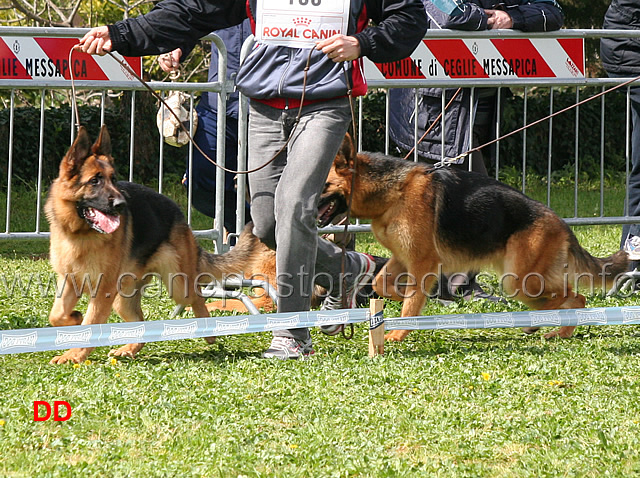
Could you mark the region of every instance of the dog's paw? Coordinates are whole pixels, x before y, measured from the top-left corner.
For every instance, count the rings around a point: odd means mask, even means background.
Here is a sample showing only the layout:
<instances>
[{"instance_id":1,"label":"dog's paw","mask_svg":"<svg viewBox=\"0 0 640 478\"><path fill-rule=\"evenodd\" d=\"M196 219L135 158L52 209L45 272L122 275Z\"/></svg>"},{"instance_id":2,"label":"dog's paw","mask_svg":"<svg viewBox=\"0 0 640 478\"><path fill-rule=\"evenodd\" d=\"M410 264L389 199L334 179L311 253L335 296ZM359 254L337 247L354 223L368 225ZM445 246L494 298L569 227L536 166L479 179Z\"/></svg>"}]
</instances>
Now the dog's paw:
<instances>
[{"instance_id":1,"label":"dog's paw","mask_svg":"<svg viewBox=\"0 0 640 478\"><path fill-rule=\"evenodd\" d=\"M109 356L114 356L134 359L136 355L142 348L144 344L127 344L117 349L109 351Z\"/></svg>"},{"instance_id":2,"label":"dog's paw","mask_svg":"<svg viewBox=\"0 0 640 478\"><path fill-rule=\"evenodd\" d=\"M205 340L207 344L212 344L216 342L216 337L214 336L210 336L212 337L204 337L204 341Z\"/></svg>"},{"instance_id":3,"label":"dog's paw","mask_svg":"<svg viewBox=\"0 0 640 478\"><path fill-rule=\"evenodd\" d=\"M563 326L558 329L548 333L544 335L545 340L558 338L567 339L571 337L576 327L574 326Z\"/></svg>"},{"instance_id":4,"label":"dog's paw","mask_svg":"<svg viewBox=\"0 0 640 478\"><path fill-rule=\"evenodd\" d=\"M395 342L403 341L409 333L409 331L405 330L394 330L385 335L385 340L388 341L397 341Z\"/></svg>"},{"instance_id":5,"label":"dog's paw","mask_svg":"<svg viewBox=\"0 0 640 478\"><path fill-rule=\"evenodd\" d=\"M63 364L68 362L77 363L81 363L85 361L88 357L90 352L85 349L71 349L61 355L54 357L50 362L50 364Z\"/></svg>"}]
</instances>

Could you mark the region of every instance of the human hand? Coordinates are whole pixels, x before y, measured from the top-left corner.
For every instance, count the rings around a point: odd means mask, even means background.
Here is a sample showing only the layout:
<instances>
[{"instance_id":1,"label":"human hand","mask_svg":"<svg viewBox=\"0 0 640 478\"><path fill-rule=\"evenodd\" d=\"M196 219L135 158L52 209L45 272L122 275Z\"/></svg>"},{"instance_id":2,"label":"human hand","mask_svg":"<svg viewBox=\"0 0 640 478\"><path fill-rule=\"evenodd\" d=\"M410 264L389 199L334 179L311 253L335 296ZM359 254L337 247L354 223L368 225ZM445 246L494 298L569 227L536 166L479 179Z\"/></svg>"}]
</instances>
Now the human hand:
<instances>
[{"instance_id":1,"label":"human hand","mask_svg":"<svg viewBox=\"0 0 640 478\"><path fill-rule=\"evenodd\" d=\"M94 55L96 54L102 56L110 52L112 48L112 44L107 26L102 26L94 28L84 35L84 37L80 40L80 44L73 48L89 54Z\"/></svg>"},{"instance_id":2,"label":"human hand","mask_svg":"<svg viewBox=\"0 0 640 478\"><path fill-rule=\"evenodd\" d=\"M355 37L343 35L335 35L327 39L316 43L316 49L320 50L335 62L350 61L360 58L361 50L359 42Z\"/></svg>"},{"instance_id":3,"label":"human hand","mask_svg":"<svg viewBox=\"0 0 640 478\"><path fill-rule=\"evenodd\" d=\"M178 71L180 64L180 59L182 55L182 49L178 48L170 52L162 54L158 57L158 61L159 65L163 71L168 73Z\"/></svg>"},{"instance_id":4,"label":"human hand","mask_svg":"<svg viewBox=\"0 0 640 478\"><path fill-rule=\"evenodd\" d=\"M508 29L513 28L513 21L510 15L506 12L502 10L494 10L486 9L485 12L487 14L488 20L487 25L489 29Z\"/></svg>"}]
</instances>

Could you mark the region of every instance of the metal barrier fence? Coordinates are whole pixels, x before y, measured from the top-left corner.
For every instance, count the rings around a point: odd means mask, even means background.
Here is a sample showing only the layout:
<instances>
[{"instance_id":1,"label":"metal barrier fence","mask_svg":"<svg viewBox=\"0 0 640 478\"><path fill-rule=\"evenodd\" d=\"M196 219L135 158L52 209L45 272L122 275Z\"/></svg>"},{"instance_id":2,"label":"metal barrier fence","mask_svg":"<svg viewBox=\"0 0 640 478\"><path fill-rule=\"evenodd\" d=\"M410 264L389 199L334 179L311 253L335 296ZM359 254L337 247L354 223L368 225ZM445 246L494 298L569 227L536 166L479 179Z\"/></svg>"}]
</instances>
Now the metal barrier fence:
<instances>
[{"instance_id":1,"label":"metal barrier fence","mask_svg":"<svg viewBox=\"0 0 640 478\"><path fill-rule=\"evenodd\" d=\"M0 95L5 94L4 108L10 108L8 136L0 139L8 145L8 157L0 159L6 166L6 191L0 191L0 197L4 196L4 232L0 232L0 239L47 237L48 233L41 228L42 197L48 185L44 184L42 172L44 161L53 161L57 164L61 158L45 158L44 137L55 132L44 131L44 119L47 114L47 94L53 90L68 90L70 86L56 86L45 80L13 80L0 77ZM625 87L627 111L619 112L617 121L624 121L625 151L608 151L604 142L605 127L614 120L605 116L606 95L600 99L601 113L599 118L586 118L597 125L590 126L589 135L600 134L600 177L597 189L598 205L585 213L578 206L584 192L581 188L581 120L581 108L576 108L573 131L559 131L554 121L549 119L547 131L548 153L546 158L529 158L527 131L520 133L522 139L521 184L523 192L529 193L528 172L533 162L547 160L546 197L541 199L554 209L555 201L552 177L555 172L551 166L553 154L552 141L555 135L569 136L574 141L572 214L561 214L571 225L618 224L638 222L640 218L629 216L624 204L629 193L628 182L630 167L630 103L629 88ZM532 94L546 89L549 93L548 113L554 111L554 94L567 88L575 90L576 103L585 89L593 87L602 90L621 83L625 79L586 78L570 79L533 79L515 78L493 79L428 79L368 80L370 90L387 90L391 88L412 88L435 87L445 88L470 87L475 95L477 87L516 88L524 103L522 124L535 120L529 110L527 100ZM14 113L17 98L26 90L37 90L40 94L40 122L38 126L40 139L37 156L34 160L38 165L35 179L14 177L13 169ZM567 38L640 37L640 32L601 30L563 30L542 35L510 31L462 32L441 30L428 32L427 38L437 39L466 38ZM144 88L130 83L77 81L77 89L97 91L101 117L104 121L108 92L131 91L131 117L129 147L129 180L134 178L134 161L136 92ZM219 92L218 111L223 113L226 108L226 95L234 88L231 81L213 83L149 82L150 87L157 91L182 90L190 94L190 108L194 108L197 92L204 90ZM11 225L15 213L16 185L18 181L36 192L34 226L32 230L20 230ZM195 229L196 236L214 238L219 250L223 250L224 179L222 170L217 170L216 220L210 229ZM83 29L0 27L0 36L27 37L32 36L78 38L85 33ZM624 156L626 182L624 193L612 198L606 179L607 158L613 155ZM247 122L239 121L239 169L246 169ZM224 138L225 114L220 114L218 120L217 161L224 165ZM219 78L226 78L226 49L216 35L207 36L220 51ZM163 193L165 146L160 137L159 144L157 190ZM244 208L242 203L246 192L245 178L241 175L238 179L239 204L236 221L238 225L244 224ZM389 105L387 100L385 115L385 149L387 153L392 149L388 130ZM361 98L358 103L358 126L361 134L364 120L364 104ZM188 198L187 219L191 223L191 189L186 192ZM505 133L502 118L497 117L496 130L501 134ZM500 143L497 149L496 177L500 175ZM370 230L366 224L351 226L355 232ZM191 161L193 149L189 146L184 148L187 161ZM343 227L330 226L322 232L339 232ZM245 118L246 101L241 101L241 118ZM70 125L76 121L71 114Z\"/></svg>"}]
</instances>

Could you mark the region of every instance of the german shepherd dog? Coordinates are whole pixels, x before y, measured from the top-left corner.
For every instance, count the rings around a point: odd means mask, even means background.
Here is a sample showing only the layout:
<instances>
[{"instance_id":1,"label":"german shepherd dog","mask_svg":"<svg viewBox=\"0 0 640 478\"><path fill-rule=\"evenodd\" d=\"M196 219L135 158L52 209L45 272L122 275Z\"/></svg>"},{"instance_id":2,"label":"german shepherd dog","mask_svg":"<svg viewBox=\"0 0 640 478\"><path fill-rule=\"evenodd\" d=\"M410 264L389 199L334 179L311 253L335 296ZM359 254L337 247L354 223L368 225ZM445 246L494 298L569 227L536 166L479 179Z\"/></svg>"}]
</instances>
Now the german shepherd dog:
<instances>
[{"instance_id":1,"label":"german shepherd dog","mask_svg":"<svg viewBox=\"0 0 640 478\"><path fill-rule=\"evenodd\" d=\"M59 175L50 188L45 208L50 227L50 254L52 266L58 276L58 292L48 320L53 326L82 325L106 323L112 308L126 321L143 321L140 289L150 281L152 274L161 277L174 301L182 305L190 305L197 317L209 316L204 297L199 292L198 275L207 274L219 280L226 274L239 273L273 263L273 254L246 228L235 247L228 253L221 255L210 254L199 247L178 206L170 199L146 187L128 182L116 182L109 133L104 125L96 142L92 146L86 130L81 126L74 142L60 164ZM74 348L52 359L50 363L83 362L89 355L93 348ZM127 344L110 353L117 356L134 357L144 344ZM92 292L85 316L74 309L82 293Z\"/></svg>"},{"instance_id":2,"label":"german shepherd dog","mask_svg":"<svg viewBox=\"0 0 640 478\"><path fill-rule=\"evenodd\" d=\"M319 223L324 225L336 214L345 211L350 199L352 216L371 220L372 230L377 240L391 252L392 257L374 280L374 290L381 296L404 301L401 315L405 317L418 316L440 272L447 274L490 268L502 275L504 290L534 310L585 308L585 297L572 290L571 283L583 276L598 279L598 287L610 287L618 276L627 271L628 259L626 252L619 251L606 258L596 258L583 249L567 224L545 205L496 180L475 173L452 168L434 168L426 164L410 162L373 153L356 153L351 140L346 138L337 156L328 177L319 205ZM564 326L545 335L546 338L571 336L575 327ZM405 330L395 330L386 335L386 340L401 341L410 333ZM524 330L530 334L538 328Z\"/></svg>"}]
</instances>

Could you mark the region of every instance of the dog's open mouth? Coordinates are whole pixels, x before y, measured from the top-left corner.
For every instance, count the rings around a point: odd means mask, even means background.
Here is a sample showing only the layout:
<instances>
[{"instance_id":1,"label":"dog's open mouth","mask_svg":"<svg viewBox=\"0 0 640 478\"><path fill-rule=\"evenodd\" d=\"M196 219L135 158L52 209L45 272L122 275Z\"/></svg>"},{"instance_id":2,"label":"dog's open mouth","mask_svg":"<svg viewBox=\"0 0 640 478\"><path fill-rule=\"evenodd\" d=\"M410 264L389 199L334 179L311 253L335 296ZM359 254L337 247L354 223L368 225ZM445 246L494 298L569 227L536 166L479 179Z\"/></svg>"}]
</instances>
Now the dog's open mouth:
<instances>
[{"instance_id":1,"label":"dog's open mouth","mask_svg":"<svg viewBox=\"0 0 640 478\"><path fill-rule=\"evenodd\" d=\"M83 210L83 217L92 228L101 233L110 234L117 230L120 224L120 215L108 215L92 207L88 207Z\"/></svg>"},{"instance_id":2,"label":"dog's open mouth","mask_svg":"<svg viewBox=\"0 0 640 478\"><path fill-rule=\"evenodd\" d=\"M329 225L335 217L345 211L346 211L346 205L343 197L336 195L335 195L321 199L318 208L318 218L317 222L319 227L323 227Z\"/></svg>"}]
</instances>

